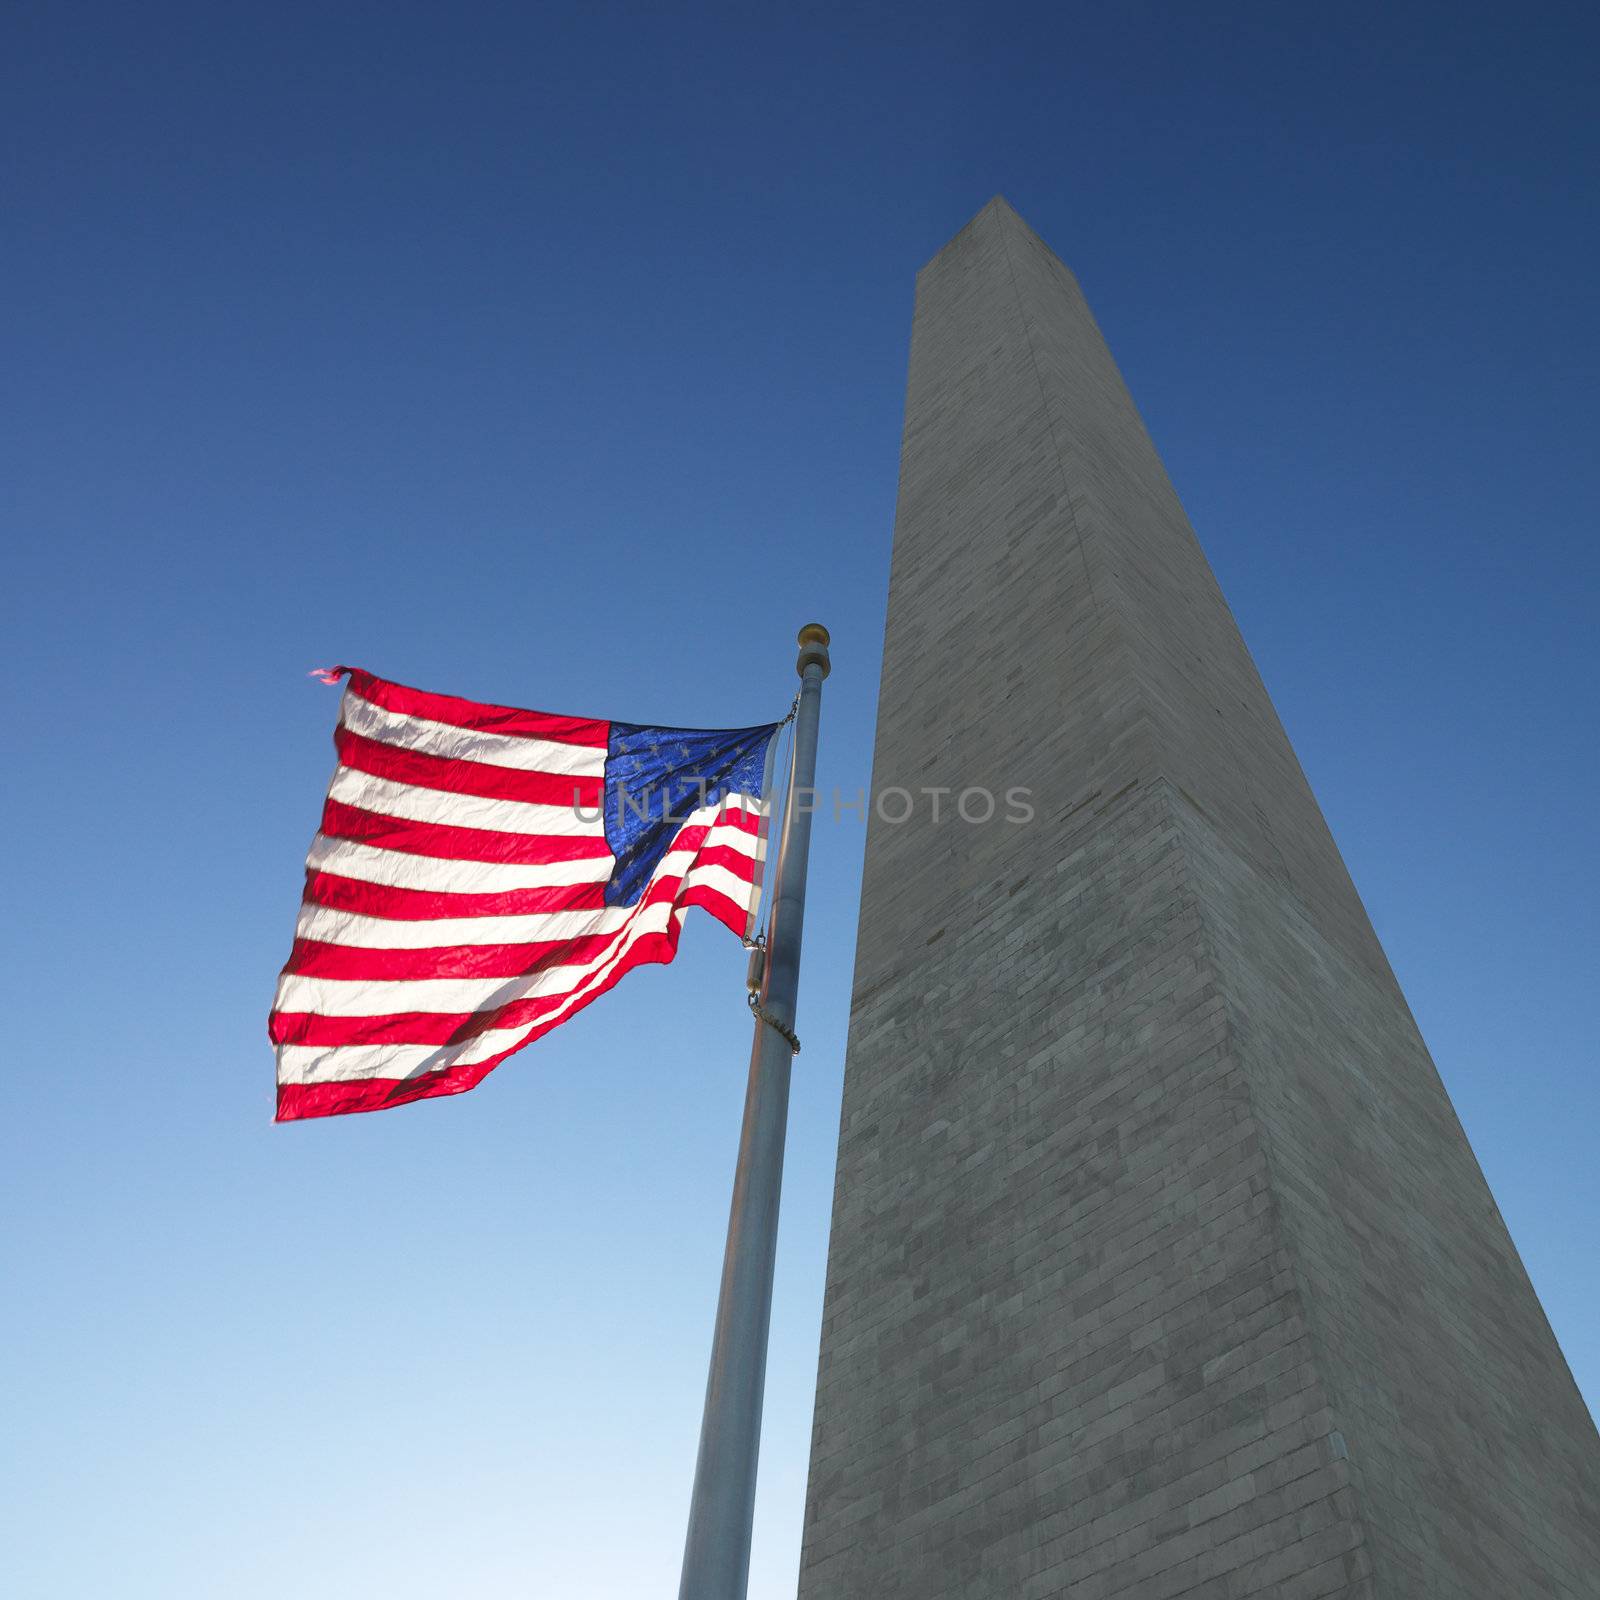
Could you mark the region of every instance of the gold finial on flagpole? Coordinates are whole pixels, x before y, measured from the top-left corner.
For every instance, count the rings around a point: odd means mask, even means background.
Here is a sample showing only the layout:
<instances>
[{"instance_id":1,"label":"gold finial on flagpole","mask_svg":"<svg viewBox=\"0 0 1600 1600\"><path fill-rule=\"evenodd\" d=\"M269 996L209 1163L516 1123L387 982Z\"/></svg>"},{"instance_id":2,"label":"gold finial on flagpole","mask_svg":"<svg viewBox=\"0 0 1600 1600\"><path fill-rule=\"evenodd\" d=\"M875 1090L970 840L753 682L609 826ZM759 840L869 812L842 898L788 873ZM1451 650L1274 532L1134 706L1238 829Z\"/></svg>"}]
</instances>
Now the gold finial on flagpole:
<instances>
[{"instance_id":1,"label":"gold finial on flagpole","mask_svg":"<svg viewBox=\"0 0 1600 1600\"><path fill-rule=\"evenodd\" d=\"M829 631L821 623L810 622L799 630L797 643L801 646L796 668L798 674L803 677L808 666L814 664L820 666L823 678L827 677L832 669L827 648L831 641Z\"/></svg>"}]
</instances>

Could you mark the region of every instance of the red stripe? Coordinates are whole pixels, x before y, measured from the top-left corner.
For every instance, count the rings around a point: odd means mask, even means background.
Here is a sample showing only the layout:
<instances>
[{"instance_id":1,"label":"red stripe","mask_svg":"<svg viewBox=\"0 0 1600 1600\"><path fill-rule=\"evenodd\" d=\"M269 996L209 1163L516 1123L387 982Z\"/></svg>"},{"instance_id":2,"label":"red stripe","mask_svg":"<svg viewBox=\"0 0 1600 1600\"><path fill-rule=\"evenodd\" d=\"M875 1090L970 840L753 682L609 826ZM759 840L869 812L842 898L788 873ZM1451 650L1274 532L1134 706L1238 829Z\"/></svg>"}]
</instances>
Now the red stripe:
<instances>
[{"instance_id":1,"label":"red stripe","mask_svg":"<svg viewBox=\"0 0 1600 1600\"><path fill-rule=\"evenodd\" d=\"M347 1017L308 1013L273 1012L269 1019L269 1036L274 1044L290 1044L327 1049L356 1045L460 1045L486 1032L504 1028L523 1028L540 1020L572 999L571 991L515 1001L495 1009L460 1013L435 1013L419 1012Z\"/></svg>"},{"instance_id":2,"label":"red stripe","mask_svg":"<svg viewBox=\"0 0 1600 1600\"><path fill-rule=\"evenodd\" d=\"M589 966L616 940L617 932L531 943L473 944L418 948L374 948L296 938L284 973L345 981L391 981L527 977L557 966Z\"/></svg>"},{"instance_id":3,"label":"red stripe","mask_svg":"<svg viewBox=\"0 0 1600 1600\"><path fill-rule=\"evenodd\" d=\"M592 812L601 805L604 795L604 776L577 776L521 770L456 758L446 758L370 739L340 724L335 731L335 742L342 765L377 777L432 790L533 804L576 807Z\"/></svg>"},{"instance_id":4,"label":"red stripe","mask_svg":"<svg viewBox=\"0 0 1600 1600\"><path fill-rule=\"evenodd\" d=\"M609 744L610 721L559 716L429 693L381 679L359 669L349 669L349 691L387 710L475 731L515 737L529 737L602 748Z\"/></svg>"},{"instance_id":5,"label":"red stripe","mask_svg":"<svg viewBox=\"0 0 1600 1600\"><path fill-rule=\"evenodd\" d=\"M696 905L707 911L736 935L742 938L746 931L748 916L747 908L739 904L717 890L707 885L693 885L683 892L679 903L687 906Z\"/></svg>"},{"instance_id":6,"label":"red stripe","mask_svg":"<svg viewBox=\"0 0 1600 1600\"><path fill-rule=\"evenodd\" d=\"M721 812L716 820L716 827L732 827L752 835L759 834L761 819L760 814L734 805L730 805Z\"/></svg>"},{"instance_id":7,"label":"red stripe","mask_svg":"<svg viewBox=\"0 0 1600 1600\"><path fill-rule=\"evenodd\" d=\"M325 803L321 831L330 837L368 843L380 848L437 858L508 864L541 865L557 861L609 857L611 853L603 835L573 837L508 833L395 818L349 806L329 798Z\"/></svg>"},{"instance_id":8,"label":"red stripe","mask_svg":"<svg viewBox=\"0 0 1600 1600\"><path fill-rule=\"evenodd\" d=\"M712 845L699 850L693 863L693 867L720 866L745 882L753 882L756 863L753 857L730 846Z\"/></svg>"},{"instance_id":9,"label":"red stripe","mask_svg":"<svg viewBox=\"0 0 1600 1600\"><path fill-rule=\"evenodd\" d=\"M474 1088L486 1073L476 1064L422 1075L410 1080L369 1079L315 1084L278 1085L276 1119L277 1123L380 1110L421 1099L461 1093Z\"/></svg>"},{"instance_id":10,"label":"red stripe","mask_svg":"<svg viewBox=\"0 0 1600 1600\"><path fill-rule=\"evenodd\" d=\"M484 1062L444 1069L408 1080L374 1079L307 1085L280 1085L277 1092L277 1122L379 1110L421 1099L461 1093L474 1087L501 1061L557 1024L555 1020L535 1029L517 1045ZM666 932L642 935L611 971L573 1006L575 1012L613 987L627 972L644 963L670 963L676 954L681 928L674 918Z\"/></svg>"},{"instance_id":11,"label":"red stripe","mask_svg":"<svg viewBox=\"0 0 1600 1600\"><path fill-rule=\"evenodd\" d=\"M366 882L333 874L308 871L304 902L377 918L407 920L552 913L569 910L592 910L604 906L604 882L591 882L488 893L462 893L423 891ZM708 849L705 860L722 852Z\"/></svg>"},{"instance_id":12,"label":"red stripe","mask_svg":"<svg viewBox=\"0 0 1600 1600\"><path fill-rule=\"evenodd\" d=\"M269 1018L269 1037L274 1045L293 1045L324 1048L358 1045L412 1044L437 1045L460 1043L489 1027L501 1025L501 1012L453 1014L445 1013L399 1013L368 1017L334 1017L314 1013L273 1011Z\"/></svg>"}]
</instances>

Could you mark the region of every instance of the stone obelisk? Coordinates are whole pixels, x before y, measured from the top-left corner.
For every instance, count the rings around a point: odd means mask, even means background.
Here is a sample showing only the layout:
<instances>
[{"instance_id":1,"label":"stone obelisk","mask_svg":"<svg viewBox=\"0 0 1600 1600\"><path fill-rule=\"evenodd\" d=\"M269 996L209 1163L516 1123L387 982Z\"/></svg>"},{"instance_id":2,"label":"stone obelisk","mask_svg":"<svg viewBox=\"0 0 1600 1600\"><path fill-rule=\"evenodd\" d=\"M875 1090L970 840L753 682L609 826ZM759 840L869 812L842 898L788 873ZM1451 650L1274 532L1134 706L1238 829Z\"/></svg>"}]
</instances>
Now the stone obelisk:
<instances>
[{"instance_id":1,"label":"stone obelisk","mask_svg":"<svg viewBox=\"0 0 1600 1600\"><path fill-rule=\"evenodd\" d=\"M873 787L918 796L911 819L895 794L869 825L800 1587L801 1600L1240 1600L1354 1596L1499 1600L1600 1596L1600 1442L1435 1069L1223 597L1074 278L1009 207L995 199L918 276ZM967 788L997 796L991 821L962 822L956 802ZM927 788L949 788L935 822Z\"/></svg>"}]
</instances>

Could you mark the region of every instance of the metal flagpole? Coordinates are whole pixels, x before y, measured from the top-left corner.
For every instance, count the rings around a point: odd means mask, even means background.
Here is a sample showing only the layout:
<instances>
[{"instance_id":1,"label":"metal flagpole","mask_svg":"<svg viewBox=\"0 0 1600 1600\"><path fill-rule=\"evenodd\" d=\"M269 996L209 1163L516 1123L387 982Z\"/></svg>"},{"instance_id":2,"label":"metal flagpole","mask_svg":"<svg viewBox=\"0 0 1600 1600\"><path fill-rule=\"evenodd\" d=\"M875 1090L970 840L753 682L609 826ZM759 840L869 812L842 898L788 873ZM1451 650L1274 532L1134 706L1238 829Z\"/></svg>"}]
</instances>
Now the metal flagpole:
<instances>
[{"instance_id":1,"label":"metal flagpole","mask_svg":"<svg viewBox=\"0 0 1600 1600\"><path fill-rule=\"evenodd\" d=\"M794 1032L822 681L830 671L828 630L813 622L800 630L797 669L802 682L795 724L792 772L777 858L764 971L751 967L756 1025L679 1595L679 1600L746 1600L792 1056L799 1047Z\"/></svg>"}]
</instances>

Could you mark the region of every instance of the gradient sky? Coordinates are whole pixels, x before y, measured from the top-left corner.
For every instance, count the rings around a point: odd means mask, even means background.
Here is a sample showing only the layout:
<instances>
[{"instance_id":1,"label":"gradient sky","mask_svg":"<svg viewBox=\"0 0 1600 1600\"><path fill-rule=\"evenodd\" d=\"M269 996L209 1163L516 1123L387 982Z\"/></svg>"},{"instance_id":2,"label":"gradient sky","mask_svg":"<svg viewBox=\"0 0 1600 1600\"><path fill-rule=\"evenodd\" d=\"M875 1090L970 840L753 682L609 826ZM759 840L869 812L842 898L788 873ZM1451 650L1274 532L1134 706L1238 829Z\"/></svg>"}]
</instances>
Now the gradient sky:
<instances>
[{"instance_id":1,"label":"gradient sky","mask_svg":"<svg viewBox=\"0 0 1600 1600\"><path fill-rule=\"evenodd\" d=\"M818 6L12 3L0 63L8 748L8 1055L0 1175L7 1213L0 1589L23 1600L628 1598L675 1593L748 1045L741 951L708 917L694 917L675 967L646 970L465 1096L362 1117L275 1128L265 1018L329 768L337 695L304 675L336 659L431 689L573 713L716 727L780 717L791 696L794 627L815 615L834 630L819 781L851 792L868 778L914 271L998 190L1077 271L1255 653L1581 1386L1600 1401L1594 986L1597 248L1593 9L1575 6ZM863 830L850 818L817 829L752 1596L794 1594Z\"/></svg>"}]
</instances>

